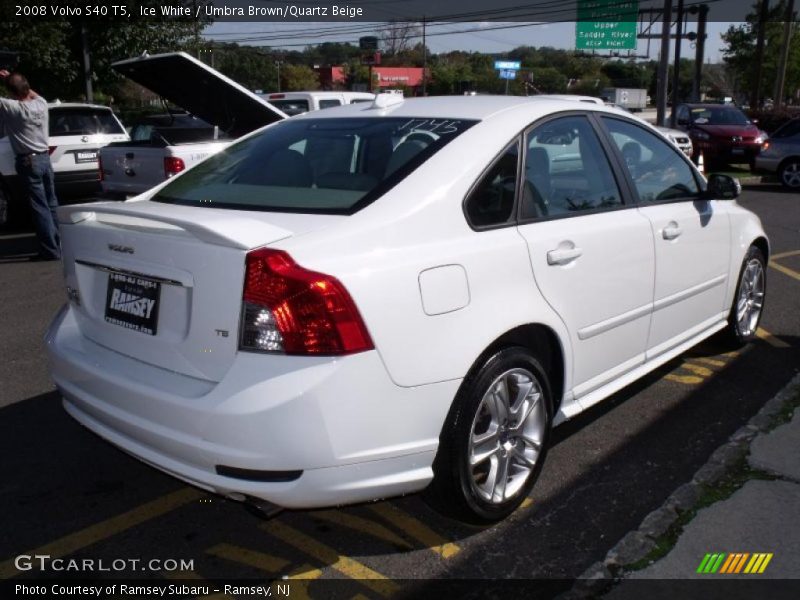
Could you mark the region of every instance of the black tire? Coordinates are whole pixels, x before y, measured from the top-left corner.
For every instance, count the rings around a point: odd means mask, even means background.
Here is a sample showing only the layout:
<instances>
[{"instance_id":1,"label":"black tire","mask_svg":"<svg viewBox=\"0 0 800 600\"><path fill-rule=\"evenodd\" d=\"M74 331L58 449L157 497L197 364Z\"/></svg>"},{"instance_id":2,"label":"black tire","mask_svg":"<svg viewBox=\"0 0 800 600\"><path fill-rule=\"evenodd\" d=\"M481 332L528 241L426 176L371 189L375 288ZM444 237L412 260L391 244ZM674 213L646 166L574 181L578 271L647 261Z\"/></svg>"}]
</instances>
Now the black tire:
<instances>
[{"instance_id":1,"label":"black tire","mask_svg":"<svg viewBox=\"0 0 800 600\"><path fill-rule=\"evenodd\" d=\"M766 298L766 262L763 252L755 246L750 246L743 260L738 277L737 284L732 304L729 314L727 327L724 331L724 336L731 345L741 346L754 340L763 311L764 302ZM743 287L749 285L745 281L746 277L751 276L752 270L748 276L748 267L755 268L754 262L758 263L761 277L760 304L755 320L751 319L740 321L738 313ZM748 300L756 300L753 293L748 296ZM748 295L748 290L745 290L745 295Z\"/></svg>"},{"instance_id":2,"label":"black tire","mask_svg":"<svg viewBox=\"0 0 800 600\"><path fill-rule=\"evenodd\" d=\"M4 184L0 181L0 226L3 226L7 224L8 220L10 196Z\"/></svg>"},{"instance_id":3,"label":"black tire","mask_svg":"<svg viewBox=\"0 0 800 600\"><path fill-rule=\"evenodd\" d=\"M790 177L789 173L800 173L800 158L795 157L785 160L779 167L777 173L780 183L786 188L794 190L800 190L800 181L795 177ZM791 181L787 181L788 178Z\"/></svg>"},{"instance_id":4,"label":"black tire","mask_svg":"<svg viewBox=\"0 0 800 600\"><path fill-rule=\"evenodd\" d=\"M438 511L448 516L473 524L490 524L504 519L514 511L528 495L540 472L547 453L553 410L551 390L547 376L539 361L524 347L512 347L498 351L479 363L462 382L441 434L439 449L433 466L435 478L425 493L426 500ZM470 454L474 427L480 427L481 419L492 418L486 411L484 401L491 387L497 388L501 376L505 376L505 389L511 391L519 403L518 410L529 415L520 419L534 427L538 448L520 438L521 430L515 434L508 433L515 428L513 412L507 413L504 427L507 431L498 432L497 454L475 466L470 466ZM483 476L474 472L487 468L500 470L498 461L504 461L515 474L503 478L503 490L497 501L490 502L481 496L480 484L475 482ZM533 465L519 464L521 453L527 453L528 461L534 461ZM528 374L534 383L526 394ZM508 484L514 492L505 498ZM486 477L486 484L491 476L490 472ZM526 435L531 435L526 424ZM494 499L494 487L491 495ZM504 450L509 445L513 448Z\"/></svg>"}]
</instances>

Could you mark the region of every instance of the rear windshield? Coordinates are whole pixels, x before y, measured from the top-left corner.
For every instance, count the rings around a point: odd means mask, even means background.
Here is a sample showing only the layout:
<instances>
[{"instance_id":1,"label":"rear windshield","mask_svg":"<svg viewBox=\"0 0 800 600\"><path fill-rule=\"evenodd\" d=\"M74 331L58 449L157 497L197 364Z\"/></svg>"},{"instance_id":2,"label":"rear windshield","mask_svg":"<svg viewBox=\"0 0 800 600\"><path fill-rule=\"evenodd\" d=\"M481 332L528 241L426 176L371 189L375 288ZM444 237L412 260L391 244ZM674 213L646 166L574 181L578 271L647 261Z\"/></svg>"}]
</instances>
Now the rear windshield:
<instances>
[{"instance_id":1,"label":"rear windshield","mask_svg":"<svg viewBox=\"0 0 800 600\"><path fill-rule=\"evenodd\" d=\"M692 122L697 124L718 125L746 125L750 123L746 116L739 110L734 108L712 107L707 107L703 108L691 108Z\"/></svg>"},{"instance_id":2,"label":"rear windshield","mask_svg":"<svg viewBox=\"0 0 800 600\"><path fill-rule=\"evenodd\" d=\"M307 100L296 100L284 99L282 100L269 100L270 104L271 104L289 116L293 116L307 112L310 110L309 103Z\"/></svg>"},{"instance_id":3,"label":"rear windshield","mask_svg":"<svg viewBox=\"0 0 800 600\"><path fill-rule=\"evenodd\" d=\"M154 201L207 207L311 213L352 214L385 193L436 152L476 122L456 119L404 118L338 118L285 120L252 137L236 143L201 163L160 190Z\"/></svg>"},{"instance_id":4,"label":"rear windshield","mask_svg":"<svg viewBox=\"0 0 800 600\"><path fill-rule=\"evenodd\" d=\"M110 110L79 108L49 108L49 136L66 135L118 134L124 134L125 132Z\"/></svg>"}]
</instances>

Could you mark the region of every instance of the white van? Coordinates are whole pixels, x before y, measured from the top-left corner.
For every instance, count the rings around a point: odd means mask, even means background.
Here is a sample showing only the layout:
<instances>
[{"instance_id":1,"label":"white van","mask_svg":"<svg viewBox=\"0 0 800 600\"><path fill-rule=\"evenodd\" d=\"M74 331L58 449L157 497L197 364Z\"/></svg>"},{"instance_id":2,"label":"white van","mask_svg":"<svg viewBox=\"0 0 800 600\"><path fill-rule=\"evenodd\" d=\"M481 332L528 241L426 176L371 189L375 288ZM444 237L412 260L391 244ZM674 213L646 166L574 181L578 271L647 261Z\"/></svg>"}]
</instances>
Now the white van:
<instances>
[{"instance_id":1,"label":"white van","mask_svg":"<svg viewBox=\"0 0 800 600\"><path fill-rule=\"evenodd\" d=\"M375 98L375 94L363 92L337 91L299 91L297 92L284 92L263 94L260 96L287 115L292 116L302 113L360 102L372 102Z\"/></svg>"}]
</instances>

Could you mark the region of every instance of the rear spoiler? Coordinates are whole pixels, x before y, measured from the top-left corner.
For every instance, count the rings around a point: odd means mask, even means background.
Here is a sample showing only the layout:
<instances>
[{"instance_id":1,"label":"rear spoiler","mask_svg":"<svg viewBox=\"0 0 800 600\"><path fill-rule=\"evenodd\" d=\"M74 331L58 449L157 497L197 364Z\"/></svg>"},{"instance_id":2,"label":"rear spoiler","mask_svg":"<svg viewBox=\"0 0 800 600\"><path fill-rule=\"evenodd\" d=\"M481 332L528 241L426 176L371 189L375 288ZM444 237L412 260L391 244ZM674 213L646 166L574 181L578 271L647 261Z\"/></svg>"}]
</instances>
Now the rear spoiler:
<instances>
[{"instance_id":1,"label":"rear spoiler","mask_svg":"<svg viewBox=\"0 0 800 600\"><path fill-rule=\"evenodd\" d=\"M168 204L141 201L129 203L100 203L66 206L61 206L57 210L59 224L69 225L98 223L103 225L159 233L168 233L188 235L206 243L243 250L247 250L264 245L265 241L273 242L290 237L293 233L282 228L260 222L258 227L253 227L253 221L224 209L206 208L199 210ZM187 218L181 216L185 211Z\"/></svg>"}]
</instances>

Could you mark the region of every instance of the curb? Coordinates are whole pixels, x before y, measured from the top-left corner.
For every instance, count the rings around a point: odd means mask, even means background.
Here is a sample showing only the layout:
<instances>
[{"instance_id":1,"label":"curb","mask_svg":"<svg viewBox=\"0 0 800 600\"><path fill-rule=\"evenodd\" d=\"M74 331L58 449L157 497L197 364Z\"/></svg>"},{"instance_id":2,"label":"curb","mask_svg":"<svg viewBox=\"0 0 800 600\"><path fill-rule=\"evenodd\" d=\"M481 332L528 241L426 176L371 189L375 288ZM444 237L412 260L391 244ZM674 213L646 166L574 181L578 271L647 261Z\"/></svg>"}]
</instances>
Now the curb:
<instances>
[{"instance_id":1,"label":"curb","mask_svg":"<svg viewBox=\"0 0 800 600\"><path fill-rule=\"evenodd\" d=\"M563 600L573 600L596 597L609 589L615 582L625 577L625 567L645 559L656 546L656 541L676 523L682 514L695 508L703 487L717 482L737 463L748 454L751 443L757 435L772 430L775 419L800 389L800 374L796 374L776 395L765 403L759 411L747 423L731 435L728 441L713 452L709 459L694 475L691 481L680 486L669 496L662 506L646 516L637 529L626 534L607 554L604 560L594 563L578 578L571 590L559 597Z\"/></svg>"}]
</instances>

